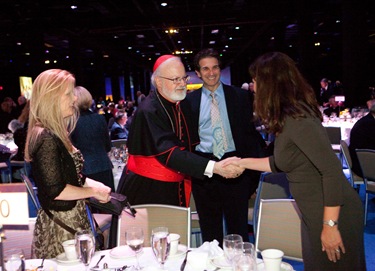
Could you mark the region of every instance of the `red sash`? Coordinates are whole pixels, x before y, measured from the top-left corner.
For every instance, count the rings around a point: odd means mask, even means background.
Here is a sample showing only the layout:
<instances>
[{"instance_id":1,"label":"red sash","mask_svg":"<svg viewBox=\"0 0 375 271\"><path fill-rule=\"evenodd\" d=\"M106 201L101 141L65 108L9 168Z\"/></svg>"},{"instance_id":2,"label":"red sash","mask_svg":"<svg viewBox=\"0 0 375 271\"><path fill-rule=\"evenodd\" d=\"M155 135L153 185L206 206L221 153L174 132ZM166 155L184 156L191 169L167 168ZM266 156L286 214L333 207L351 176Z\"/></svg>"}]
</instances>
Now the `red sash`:
<instances>
[{"instance_id":1,"label":"red sash","mask_svg":"<svg viewBox=\"0 0 375 271\"><path fill-rule=\"evenodd\" d=\"M187 208L189 206L191 190L191 181L189 178L185 178L184 174L179 173L173 170L168 168L159 162L155 157L137 156L131 155L129 154L127 165L128 169L137 174L141 176L157 180L157 181L170 182L179 182L184 181L185 196Z\"/></svg>"}]
</instances>

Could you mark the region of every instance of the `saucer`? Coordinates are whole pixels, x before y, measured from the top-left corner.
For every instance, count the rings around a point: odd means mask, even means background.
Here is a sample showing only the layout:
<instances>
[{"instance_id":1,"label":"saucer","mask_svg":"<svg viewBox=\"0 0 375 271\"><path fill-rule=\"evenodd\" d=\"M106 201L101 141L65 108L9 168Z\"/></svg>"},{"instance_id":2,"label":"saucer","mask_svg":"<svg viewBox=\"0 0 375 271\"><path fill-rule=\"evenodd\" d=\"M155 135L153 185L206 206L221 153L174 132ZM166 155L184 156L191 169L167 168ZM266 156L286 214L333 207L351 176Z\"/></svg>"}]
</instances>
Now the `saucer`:
<instances>
[{"instance_id":1,"label":"saucer","mask_svg":"<svg viewBox=\"0 0 375 271\"><path fill-rule=\"evenodd\" d=\"M80 262L80 260L78 258L73 260L71 260L67 259L65 253L63 253L59 254L56 258L56 261L62 263L71 264Z\"/></svg>"},{"instance_id":2,"label":"saucer","mask_svg":"<svg viewBox=\"0 0 375 271\"><path fill-rule=\"evenodd\" d=\"M35 270L36 268L37 267L41 265L42 259L27 259L29 260L25 260L25 270ZM46 259L43 263L44 270L52 271L56 271L57 269L57 265L54 261Z\"/></svg>"},{"instance_id":3,"label":"saucer","mask_svg":"<svg viewBox=\"0 0 375 271\"><path fill-rule=\"evenodd\" d=\"M178 244L178 249L176 253L172 255L169 255L168 258L176 258L180 256L185 254L186 253L188 249L187 246L180 244L179 246Z\"/></svg>"},{"instance_id":4,"label":"saucer","mask_svg":"<svg viewBox=\"0 0 375 271\"><path fill-rule=\"evenodd\" d=\"M112 258L117 259L124 259L132 257L135 257L135 252L127 245L122 245L124 246L119 246L114 248L110 250L109 254ZM140 254L143 253L143 248L142 251L138 253Z\"/></svg>"},{"instance_id":5,"label":"saucer","mask_svg":"<svg viewBox=\"0 0 375 271\"><path fill-rule=\"evenodd\" d=\"M293 267L288 263L284 262L281 263L281 267L280 271L294 271ZM266 271L264 263L262 262L263 263L259 263L257 267L258 267L258 271Z\"/></svg>"}]
</instances>

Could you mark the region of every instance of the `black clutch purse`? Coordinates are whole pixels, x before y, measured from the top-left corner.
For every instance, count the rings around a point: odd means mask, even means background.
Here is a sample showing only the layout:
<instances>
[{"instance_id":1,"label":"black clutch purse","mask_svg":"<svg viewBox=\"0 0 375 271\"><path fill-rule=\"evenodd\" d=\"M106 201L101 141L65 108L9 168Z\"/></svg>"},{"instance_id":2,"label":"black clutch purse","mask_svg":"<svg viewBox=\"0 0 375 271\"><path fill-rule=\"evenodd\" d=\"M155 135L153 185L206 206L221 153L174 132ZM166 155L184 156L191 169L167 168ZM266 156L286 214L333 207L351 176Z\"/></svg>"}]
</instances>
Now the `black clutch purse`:
<instances>
[{"instance_id":1,"label":"black clutch purse","mask_svg":"<svg viewBox=\"0 0 375 271\"><path fill-rule=\"evenodd\" d=\"M102 203L98 201L98 200L94 198L90 198L89 201L89 205L105 213L119 216L124 209L128 208L130 210L130 214L134 216L136 211L132 208L131 207L128 201L126 196L121 194L112 192L110 201L106 203Z\"/></svg>"}]
</instances>

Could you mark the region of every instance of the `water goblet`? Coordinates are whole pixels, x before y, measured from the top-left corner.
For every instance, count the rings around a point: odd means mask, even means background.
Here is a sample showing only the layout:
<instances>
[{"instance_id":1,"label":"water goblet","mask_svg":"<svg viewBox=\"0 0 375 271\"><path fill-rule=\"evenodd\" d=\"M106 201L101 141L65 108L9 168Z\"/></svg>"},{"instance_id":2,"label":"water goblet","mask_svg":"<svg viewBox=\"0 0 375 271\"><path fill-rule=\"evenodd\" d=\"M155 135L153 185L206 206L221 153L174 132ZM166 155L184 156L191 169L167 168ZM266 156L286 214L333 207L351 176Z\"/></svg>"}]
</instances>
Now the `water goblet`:
<instances>
[{"instance_id":1,"label":"water goblet","mask_svg":"<svg viewBox=\"0 0 375 271\"><path fill-rule=\"evenodd\" d=\"M233 261L233 270L236 271L257 271L257 263L255 258L250 254L246 253L242 253L235 256L232 261Z\"/></svg>"},{"instance_id":2,"label":"water goblet","mask_svg":"<svg viewBox=\"0 0 375 271\"><path fill-rule=\"evenodd\" d=\"M125 231L125 239L128 246L135 252L136 258L137 263L136 270L141 270L139 263L138 255L141 250L142 250L144 241L144 234L142 229L137 227L131 227Z\"/></svg>"},{"instance_id":3,"label":"water goblet","mask_svg":"<svg viewBox=\"0 0 375 271\"><path fill-rule=\"evenodd\" d=\"M5 250L4 261L4 270L7 271L21 271L25 270L25 263L24 254L22 250L20 249L10 249L6 251Z\"/></svg>"},{"instance_id":4,"label":"water goblet","mask_svg":"<svg viewBox=\"0 0 375 271\"><path fill-rule=\"evenodd\" d=\"M94 236L90 230L80 230L82 231L78 231L75 235L75 243L78 257L81 261L86 267L86 271L87 270L90 263L92 257L95 251L95 240Z\"/></svg>"},{"instance_id":5,"label":"water goblet","mask_svg":"<svg viewBox=\"0 0 375 271\"><path fill-rule=\"evenodd\" d=\"M152 249L153 252L162 269L165 270L164 267L165 262L167 259L169 254L170 248L169 232L167 227L159 227L152 229L151 241Z\"/></svg>"},{"instance_id":6,"label":"water goblet","mask_svg":"<svg viewBox=\"0 0 375 271\"><path fill-rule=\"evenodd\" d=\"M241 236L237 234L228 234L230 235L226 235L223 240L223 246L224 254L228 263L233 264L232 262L233 258L235 255L235 247L236 243L243 242L243 240Z\"/></svg>"}]
</instances>

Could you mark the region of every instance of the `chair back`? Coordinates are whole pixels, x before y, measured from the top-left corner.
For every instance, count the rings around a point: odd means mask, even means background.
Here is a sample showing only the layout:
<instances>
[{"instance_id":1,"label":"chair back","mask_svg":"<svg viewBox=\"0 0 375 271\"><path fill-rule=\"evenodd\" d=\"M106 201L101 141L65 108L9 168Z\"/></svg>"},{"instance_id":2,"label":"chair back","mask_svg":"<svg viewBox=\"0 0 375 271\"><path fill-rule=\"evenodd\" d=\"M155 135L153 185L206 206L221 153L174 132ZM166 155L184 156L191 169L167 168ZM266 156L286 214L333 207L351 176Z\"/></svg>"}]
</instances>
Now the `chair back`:
<instances>
[{"instance_id":1,"label":"chair back","mask_svg":"<svg viewBox=\"0 0 375 271\"><path fill-rule=\"evenodd\" d=\"M350 170L352 167L352 160L350 155L349 148L346 142L347 141L341 140L340 143L341 152L342 152L344 160Z\"/></svg>"},{"instance_id":2,"label":"chair back","mask_svg":"<svg viewBox=\"0 0 375 271\"><path fill-rule=\"evenodd\" d=\"M375 180L375 150L369 149L356 149L356 152L362 172L366 187L366 191L367 189L367 182L370 181L374 182Z\"/></svg>"},{"instance_id":3,"label":"chair back","mask_svg":"<svg viewBox=\"0 0 375 271\"><path fill-rule=\"evenodd\" d=\"M127 144L127 140L125 139L119 139L115 140L111 140L111 143L112 147L120 148L122 145L126 145Z\"/></svg>"},{"instance_id":4,"label":"chair back","mask_svg":"<svg viewBox=\"0 0 375 271\"><path fill-rule=\"evenodd\" d=\"M359 185L363 184L363 179L357 175L352 171L352 160L350 154L349 148L347 144L344 140L341 140L340 142L340 146L343 159L347 166L346 172L348 170L350 182L353 188L357 189L358 192L359 190Z\"/></svg>"},{"instance_id":5,"label":"chair back","mask_svg":"<svg viewBox=\"0 0 375 271\"><path fill-rule=\"evenodd\" d=\"M125 230L130 227L138 227L142 228L145 236L144 246L150 246L150 241L151 233L153 228L162 226L167 227L170 233L176 233L180 235L180 243L190 247L191 225L191 217L190 208L158 204L146 204L142 205L134 205L132 206L136 211L135 217L131 216L124 210L120 216L119 215L117 237L117 245L126 245L125 236Z\"/></svg>"},{"instance_id":6,"label":"chair back","mask_svg":"<svg viewBox=\"0 0 375 271\"><path fill-rule=\"evenodd\" d=\"M325 127L328 137L331 143L332 144L336 145L340 145L341 137L341 128L339 127Z\"/></svg>"},{"instance_id":7,"label":"chair back","mask_svg":"<svg viewBox=\"0 0 375 271\"><path fill-rule=\"evenodd\" d=\"M263 172L260 177L260 179L257 191L255 202L253 208L253 222L254 234L256 234L257 227L258 221L258 217L259 207L261 199L291 199L291 194L289 188L289 182L287 178L285 173L279 173Z\"/></svg>"},{"instance_id":8,"label":"chair back","mask_svg":"<svg viewBox=\"0 0 375 271\"><path fill-rule=\"evenodd\" d=\"M258 228L255 245L257 253L266 249L273 248L282 250L284 253L284 258L298 261L302 261L302 248L301 225L301 214L294 200L295 199L273 199L265 200L261 199L259 210Z\"/></svg>"},{"instance_id":9,"label":"chair back","mask_svg":"<svg viewBox=\"0 0 375 271\"><path fill-rule=\"evenodd\" d=\"M30 180L25 174L22 173L20 174L21 178L25 184L28 192L36 209L39 210L41 206L36 193L37 188L33 186L32 182Z\"/></svg>"}]
</instances>

